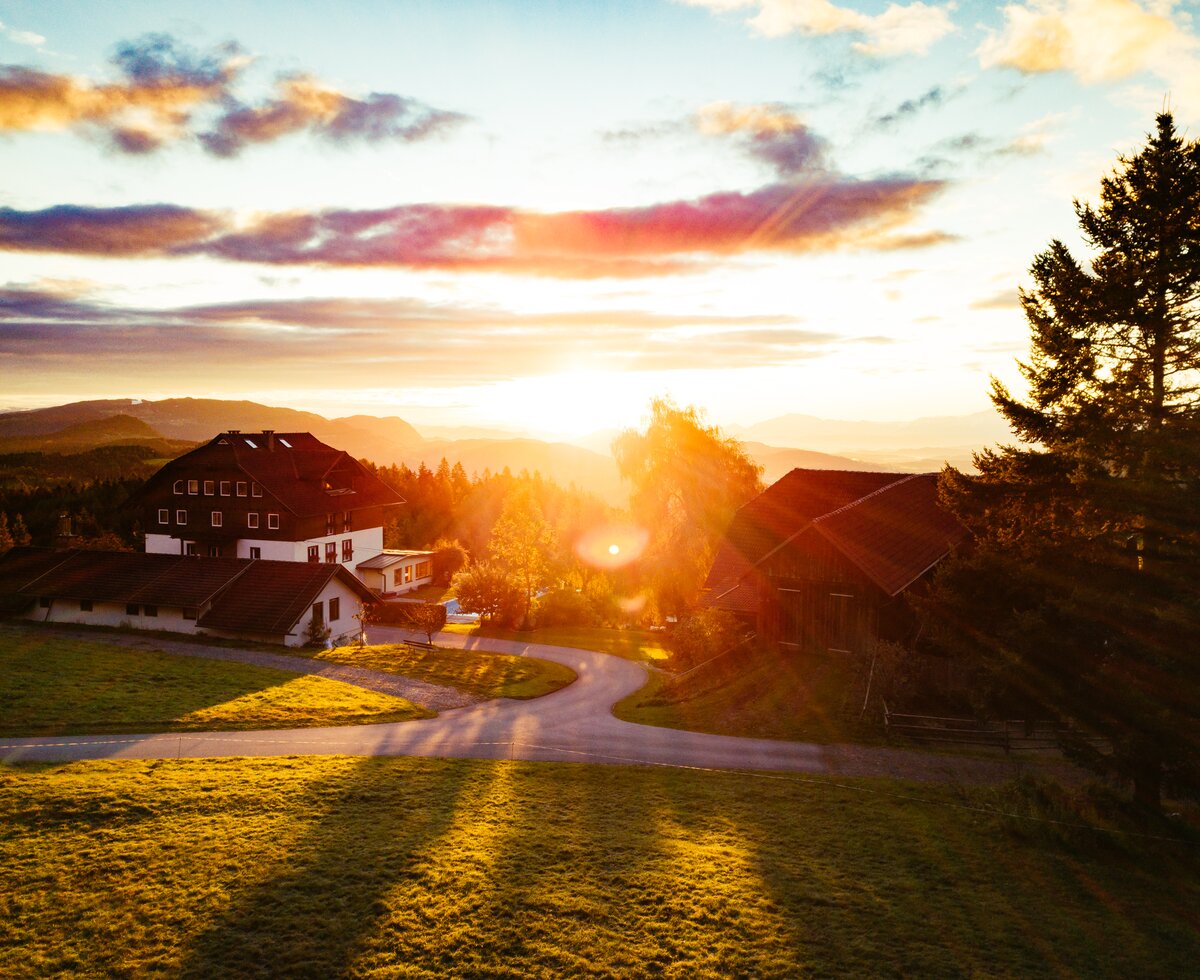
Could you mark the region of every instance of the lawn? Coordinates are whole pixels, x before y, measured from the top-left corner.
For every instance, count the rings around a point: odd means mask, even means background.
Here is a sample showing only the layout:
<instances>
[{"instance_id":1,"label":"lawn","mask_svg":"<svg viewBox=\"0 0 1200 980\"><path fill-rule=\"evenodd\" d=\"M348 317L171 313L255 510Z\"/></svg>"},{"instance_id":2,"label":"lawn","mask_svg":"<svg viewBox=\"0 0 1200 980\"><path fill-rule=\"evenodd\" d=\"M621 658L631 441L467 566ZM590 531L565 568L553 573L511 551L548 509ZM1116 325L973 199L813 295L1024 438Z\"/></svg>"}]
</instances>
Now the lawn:
<instances>
[{"instance_id":1,"label":"lawn","mask_svg":"<svg viewBox=\"0 0 1200 980\"><path fill-rule=\"evenodd\" d=\"M536 698L560 689L575 680L577 675L568 667L538 658L444 648L429 651L411 648L403 644L382 644L362 647L352 645L326 650L293 651L303 656L325 661L399 674L410 678L455 688L482 698Z\"/></svg>"},{"instance_id":2,"label":"lawn","mask_svg":"<svg viewBox=\"0 0 1200 980\"><path fill-rule=\"evenodd\" d=\"M606 653L638 662L664 661L669 655L661 641L661 634L642 630L628 630L594 627L549 626L530 631L521 631L489 626L477 626L469 624L448 624L443 631L464 635L577 648Z\"/></svg>"},{"instance_id":3,"label":"lawn","mask_svg":"<svg viewBox=\"0 0 1200 980\"><path fill-rule=\"evenodd\" d=\"M1056 816L1027 791L914 788L905 784L637 768L475 761L335 758L132 761L0 768L0 975L14 978L72 975L512 977L958 976L1192 976L1200 953L1200 848L1129 837L1108 837L971 810L993 805Z\"/></svg>"},{"instance_id":4,"label":"lawn","mask_svg":"<svg viewBox=\"0 0 1200 980\"><path fill-rule=\"evenodd\" d=\"M743 648L677 679L670 674L654 673L647 685L615 705L615 716L635 723L729 735L819 742L876 741L883 738L878 717L859 718L864 684L857 664L835 656L819 656L752 648Z\"/></svg>"},{"instance_id":5,"label":"lawn","mask_svg":"<svg viewBox=\"0 0 1200 980\"><path fill-rule=\"evenodd\" d=\"M374 693L343 683L262 667L181 657L150 650L134 650L97 641L68 638L38 631L6 630L0 636L0 735L7 736L284 728L403 721L435 714L400 698Z\"/></svg>"}]
</instances>

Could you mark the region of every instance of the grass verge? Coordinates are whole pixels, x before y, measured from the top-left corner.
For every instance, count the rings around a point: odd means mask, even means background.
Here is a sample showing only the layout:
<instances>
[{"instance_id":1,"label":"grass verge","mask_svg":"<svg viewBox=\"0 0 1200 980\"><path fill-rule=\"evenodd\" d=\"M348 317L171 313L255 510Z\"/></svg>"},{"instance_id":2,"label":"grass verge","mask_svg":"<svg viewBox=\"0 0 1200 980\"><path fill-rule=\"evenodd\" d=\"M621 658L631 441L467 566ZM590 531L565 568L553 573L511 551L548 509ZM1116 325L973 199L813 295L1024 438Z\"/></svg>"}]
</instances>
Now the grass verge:
<instances>
[{"instance_id":1,"label":"grass verge","mask_svg":"<svg viewBox=\"0 0 1200 980\"><path fill-rule=\"evenodd\" d=\"M1195 846L1095 834L977 811L984 806L1044 808L1020 788L971 792L889 783L618 767L473 761L334 758L84 763L0 768L0 974L9 977L91 975L440 977L445 976L921 976L1117 977L1191 975L1200 952L1200 860Z\"/></svg>"},{"instance_id":2,"label":"grass verge","mask_svg":"<svg viewBox=\"0 0 1200 980\"><path fill-rule=\"evenodd\" d=\"M401 721L433 716L433 712L396 697L370 692L347 684L264 667L180 657L152 650L133 649L32 631L6 630L0 637L0 736L31 736L94 733L157 732L305 727Z\"/></svg>"},{"instance_id":3,"label":"grass verge","mask_svg":"<svg viewBox=\"0 0 1200 980\"><path fill-rule=\"evenodd\" d=\"M538 658L513 656L482 651L441 648L431 651L413 649L403 644L381 644L362 647L344 646L329 650L295 651L298 655L330 662L388 672L431 683L451 687L484 698L502 697L523 699L536 698L553 692L574 681L577 675L568 667Z\"/></svg>"},{"instance_id":4,"label":"grass verge","mask_svg":"<svg viewBox=\"0 0 1200 980\"><path fill-rule=\"evenodd\" d=\"M448 624L443 631L464 635L577 648L605 653L639 662L663 661L669 656L668 651L663 647L660 634L642 630L624 630L596 627L565 627L549 626L530 631L521 631L489 626L477 626L469 624Z\"/></svg>"},{"instance_id":5,"label":"grass verge","mask_svg":"<svg viewBox=\"0 0 1200 980\"><path fill-rule=\"evenodd\" d=\"M652 674L649 684L620 701L613 710L617 718L642 724L728 735L830 743L883 741L876 718L860 719L862 684L854 663L834 658L746 647L678 678L669 674Z\"/></svg>"}]
</instances>

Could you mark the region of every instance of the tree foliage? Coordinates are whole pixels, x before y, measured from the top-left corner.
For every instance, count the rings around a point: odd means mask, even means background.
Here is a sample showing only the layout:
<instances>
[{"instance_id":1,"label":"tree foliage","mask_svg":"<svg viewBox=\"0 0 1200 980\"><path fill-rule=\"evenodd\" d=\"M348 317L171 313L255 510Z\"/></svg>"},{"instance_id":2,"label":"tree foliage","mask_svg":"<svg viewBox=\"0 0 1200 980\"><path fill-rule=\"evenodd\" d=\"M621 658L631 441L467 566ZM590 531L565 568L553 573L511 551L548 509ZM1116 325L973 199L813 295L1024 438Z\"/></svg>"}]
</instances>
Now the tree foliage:
<instances>
[{"instance_id":1,"label":"tree foliage","mask_svg":"<svg viewBox=\"0 0 1200 980\"><path fill-rule=\"evenodd\" d=\"M528 627L533 598L541 588L550 583L553 567L552 556L557 547L553 530L546 521L536 500L526 488L511 495L506 500L499 519L493 528L490 551L495 564L507 570L520 589L522 600L521 623Z\"/></svg>"},{"instance_id":2,"label":"tree foliage","mask_svg":"<svg viewBox=\"0 0 1200 980\"><path fill-rule=\"evenodd\" d=\"M1031 357L1020 366L1029 393L1022 399L994 380L992 398L1022 444L977 454L978 477L948 469L942 479L943 499L975 535L975 552L944 567L926 609L939 645L978 663L983 704L1058 714L1111 741L1113 753L1102 758L1080 743L1080 754L1131 779L1139 802L1157 806L1163 777L1194 777L1200 720L1200 477L1200 334L1200 145L1179 139L1169 114L1162 114L1143 151L1126 159L1102 183L1098 207L1076 202L1076 213L1092 259L1085 265L1059 240L1035 258L1022 303L1031 332Z\"/></svg>"},{"instance_id":3,"label":"tree foliage","mask_svg":"<svg viewBox=\"0 0 1200 980\"><path fill-rule=\"evenodd\" d=\"M515 625L521 614L522 598L520 589L508 570L494 563L482 562L473 565L456 575L453 585L462 610L469 613L478 613L483 623L495 623L499 625Z\"/></svg>"},{"instance_id":4,"label":"tree foliage","mask_svg":"<svg viewBox=\"0 0 1200 980\"><path fill-rule=\"evenodd\" d=\"M683 615L694 605L718 543L736 509L761 491L761 469L747 455L739 442L722 436L718 428L705 425L700 413L694 407L678 408L668 399L655 399L651 404L651 415L645 431L625 430L612 446L622 476L631 486L630 504L633 518L649 531L650 540L643 558L649 589L660 615Z\"/></svg>"},{"instance_id":5,"label":"tree foliage","mask_svg":"<svg viewBox=\"0 0 1200 980\"><path fill-rule=\"evenodd\" d=\"M433 635L442 630L446 624L447 616L447 610L443 604L434 602L421 602L417 603L404 603L404 610L413 629L425 634L429 643L433 644Z\"/></svg>"}]
</instances>

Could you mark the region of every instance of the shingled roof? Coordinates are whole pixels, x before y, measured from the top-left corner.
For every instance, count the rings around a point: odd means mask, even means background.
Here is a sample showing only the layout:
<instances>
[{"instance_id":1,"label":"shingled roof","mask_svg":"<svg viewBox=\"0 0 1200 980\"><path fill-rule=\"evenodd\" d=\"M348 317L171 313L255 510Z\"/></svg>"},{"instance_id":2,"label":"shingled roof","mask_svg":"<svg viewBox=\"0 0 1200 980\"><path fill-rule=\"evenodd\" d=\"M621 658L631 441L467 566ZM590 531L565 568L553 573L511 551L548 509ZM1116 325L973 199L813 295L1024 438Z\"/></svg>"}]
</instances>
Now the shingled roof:
<instances>
[{"instance_id":1,"label":"shingled roof","mask_svg":"<svg viewBox=\"0 0 1200 980\"><path fill-rule=\"evenodd\" d=\"M0 596L16 595L158 605L166 607L204 607L196 626L273 635L290 632L334 576L367 602L375 599L372 592L340 564L184 556L157 554L72 550L53 552L46 549L15 548L0 557Z\"/></svg>"},{"instance_id":2,"label":"shingled roof","mask_svg":"<svg viewBox=\"0 0 1200 980\"><path fill-rule=\"evenodd\" d=\"M763 562L805 532L823 536L887 595L898 595L951 550L967 533L958 521L937 504L936 474L901 474L795 469L739 510L732 521L705 584L706 604L738 612L756 612L759 603L757 577L751 574Z\"/></svg>"},{"instance_id":3,"label":"shingled roof","mask_svg":"<svg viewBox=\"0 0 1200 980\"><path fill-rule=\"evenodd\" d=\"M219 434L207 443L168 463L148 482L147 487L156 486L165 481L202 478L205 472L238 470L257 483L291 513L303 517L370 507L403 504L404 499L349 454L325 444L309 433L231 432Z\"/></svg>"}]
</instances>

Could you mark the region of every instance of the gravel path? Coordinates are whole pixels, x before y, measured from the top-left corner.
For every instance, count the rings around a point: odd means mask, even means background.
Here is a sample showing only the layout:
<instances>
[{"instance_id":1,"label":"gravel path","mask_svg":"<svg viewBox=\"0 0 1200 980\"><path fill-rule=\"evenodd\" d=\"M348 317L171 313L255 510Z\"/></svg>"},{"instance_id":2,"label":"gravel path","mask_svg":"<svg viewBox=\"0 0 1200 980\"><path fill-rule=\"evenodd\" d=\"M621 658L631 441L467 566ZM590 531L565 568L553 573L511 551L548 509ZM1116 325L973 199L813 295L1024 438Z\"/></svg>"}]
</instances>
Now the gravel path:
<instances>
[{"instance_id":1,"label":"gravel path","mask_svg":"<svg viewBox=\"0 0 1200 980\"><path fill-rule=\"evenodd\" d=\"M651 765L721 770L754 770L850 776L881 776L927 782L998 783L1031 769L1047 771L1043 762L1014 757L949 754L886 747L818 744L732 737L633 724L613 717L612 705L644 684L648 675L642 665L592 651L442 633L439 645L543 658L569 666L579 678L561 690L534 700L495 699L449 711L435 718L390 724L264 731L15 739L0 741L0 757L7 761L133 758L318 755L393 755ZM211 650L221 658L275 666L280 659L296 670L296 659L275 654L178 644L145 638L145 648L207 656ZM370 635L373 642L395 642L414 635L395 628L374 627ZM316 665L319 676L334 676L335 665ZM410 687L406 697L430 705ZM417 684L383 674L388 683ZM270 659L244 661L243 656Z\"/></svg>"}]
</instances>

